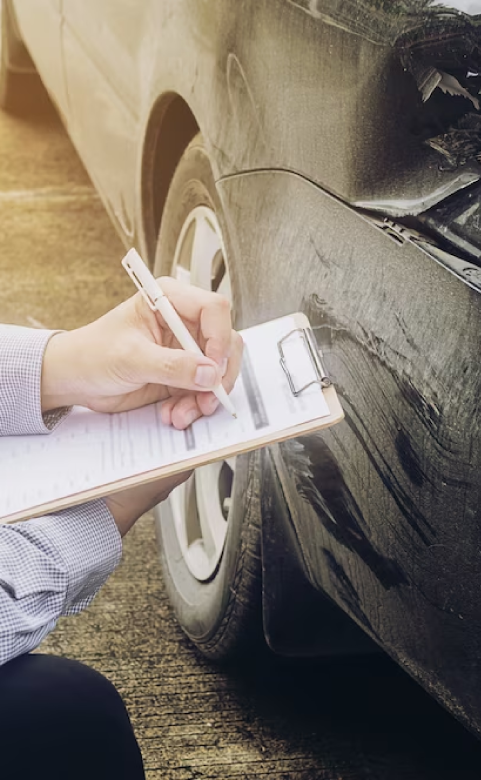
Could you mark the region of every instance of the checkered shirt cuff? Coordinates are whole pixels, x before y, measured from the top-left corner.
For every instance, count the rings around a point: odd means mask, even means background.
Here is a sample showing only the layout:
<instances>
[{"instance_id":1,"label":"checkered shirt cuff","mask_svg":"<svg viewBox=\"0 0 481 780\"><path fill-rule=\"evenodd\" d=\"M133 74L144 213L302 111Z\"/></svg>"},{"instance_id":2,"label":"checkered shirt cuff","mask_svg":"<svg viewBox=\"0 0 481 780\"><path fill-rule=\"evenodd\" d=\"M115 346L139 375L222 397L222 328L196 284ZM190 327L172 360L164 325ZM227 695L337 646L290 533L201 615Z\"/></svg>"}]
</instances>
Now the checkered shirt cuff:
<instances>
[{"instance_id":1,"label":"checkered shirt cuff","mask_svg":"<svg viewBox=\"0 0 481 780\"><path fill-rule=\"evenodd\" d=\"M42 415L41 408L41 377L43 357L48 341L57 331L40 330L10 325L0 325L0 436L49 433L70 410L64 409L54 410Z\"/></svg>"}]
</instances>

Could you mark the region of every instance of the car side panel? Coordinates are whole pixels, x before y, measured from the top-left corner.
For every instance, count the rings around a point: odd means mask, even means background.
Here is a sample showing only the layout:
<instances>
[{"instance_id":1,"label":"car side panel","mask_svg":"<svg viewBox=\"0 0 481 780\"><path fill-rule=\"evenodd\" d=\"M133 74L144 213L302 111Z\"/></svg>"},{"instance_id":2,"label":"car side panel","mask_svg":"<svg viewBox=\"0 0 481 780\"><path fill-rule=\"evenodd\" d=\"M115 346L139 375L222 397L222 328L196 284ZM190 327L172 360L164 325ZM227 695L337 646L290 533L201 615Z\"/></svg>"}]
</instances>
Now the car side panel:
<instances>
[{"instance_id":1,"label":"car side panel","mask_svg":"<svg viewBox=\"0 0 481 780\"><path fill-rule=\"evenodd\" d=\"M73 140L125 239L131 242L134 232L136 162L141 144L139 117L142 96L141 68L148 52L146 39L150 28L149 3L136 3L131 0L110 0L100 3L90 0L81 3L63 0L64 24L63 42L67 82L71 105L69 127Z\"/></svg>"},{"instance_id":2,"label":"car side panel","mask_svg":"<svg viewBox=\"0 0 481 780\"><path fill-rule=\"evenodd\" d=\"M226 178L219 187L229 223L229 250L235 258L236 288L240 290L242 326L300 309L309 316L343 406L346 419L326 432L285 443L270 449L311 583L322 589L417 679L470 726L481 734L481 702L478 694L481 681L481 607L478 588L481 577L480 471L481 467L481 375L478 368L481 343L481 295L409 241L399 245L350 208L293 174L268 172Z\"/></svg>"},{"instance_id":3,"label":"car side panel","mask_svg":"<svg viewBox=\"0 0 481 780\"><path fill-rule=\"evenodd\" d=\"M68 113L68 105L62 57L61 42L61 0L12 0L12 5L21 35L49 92L60 111L65 117Z\"/></svg>"},{"instance_id":4,"label":"car side panel","mask_svg":"<svg viewBox=\"0 0 481 780\"><path fill-rule=\"evenodd\" d=\"M384 24L388 32L395 14L386 11L388 3L364 18L366 35L359 34L359 24L336 24L329 14L307 12L310 4L285 0L208 2L196 0L164 0L166 27L157 29L159 45L153 68L151 100L172 88L188 101L207 140L217 177L251 169L278 168L296 171L350 202L398 202L398 212L418 213L453 190L479 178L480 172L475 159L457 167L443 165L443 157L425 142L427 128L439 124L435 98L424 104L414 78L403 64L394 33L373 37L368 34L371 25ZM467 99L450 97L450 106L473 108ZM422 15L412 17L411 24L422 24ZM325 2L326 8L340 3Z\"/></svg>"},{"instance_id":5,"label":"car side panel","mask_svg":"<svg viewBox=\"0 0 481 780\"><path fill-rule=\"evenodd\" d=\"M320 4L285 0L211 2L207 0L147 0L141 4L130 0L80 3L64 0L64 41L71 109L66 119L74 141L113 216L129 242L143 231L138 207L141 182L143 137L154 104L170 91L180 94L190 106L206 139L216 178L251 169L276 168L296 171L344 199L359 203L385 203L387 212L417 213L481 176L477 162L471 160L461 166L443 166L440 154L426 145L417 125L436 124L436 112L430 116L432 100L424 104L412 74L403 66L394 33L388 4L367 3L365 17L340 24L332 12L321 13ZM28 45L48 87L63 107L59 85L60 59L48 62L48 38L41 33L43 8L49 14L53 0L16 0ZM466 35L479 35L469 17L459 17L459 29L466 24ZM470 101L458 97L449 99L458 106ZM458 16L449 15L450 24L457 24ZM417 26L423 15L415 14ZM337 3L325 3L327 10Z\"/></svg>"}]
</instances>

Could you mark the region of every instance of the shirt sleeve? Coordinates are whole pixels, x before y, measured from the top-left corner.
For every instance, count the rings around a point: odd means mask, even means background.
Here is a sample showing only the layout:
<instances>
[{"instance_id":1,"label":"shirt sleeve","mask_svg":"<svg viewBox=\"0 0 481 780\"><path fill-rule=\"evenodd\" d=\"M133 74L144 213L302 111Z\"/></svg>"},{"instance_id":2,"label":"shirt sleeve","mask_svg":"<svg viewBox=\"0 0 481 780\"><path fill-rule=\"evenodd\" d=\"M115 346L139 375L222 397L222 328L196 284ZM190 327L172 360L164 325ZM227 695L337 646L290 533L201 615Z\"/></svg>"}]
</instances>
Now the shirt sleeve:
<instances>
[{"instance_id":1,"label":"shirt sleeve","mask_svg":"<svg viewBox=\"0 0 481 780\"><path fill-rule=\"evenodd\" d=\"M43 355L49 339L58 331L41 330L11 325L0 325L0 436L48 433L68 413L68 409L55 410L44 415L41 411L41 378Z\"/></svg>"},{"instance_id":2,"label":"shirt sleeve","mask_svg":"<svg viewBox=\"0 0 481 780\"><path fill-rule=\"evenodd\" d=\"M55 626L60 616L74 614L87 606L121 559L121 539L115 522L104 502L99 500L51 515L11 525L0 525L0 664L34 649Z\"/></svg>"},{"instance_id":3,"label":"shirt sleeve","mask_svg":"<svg viewBox=\"0 0 481 780\"><path fill-rule=\"evenodd\" d=\"M11 525L0 525L0 664L34 649L55 626L60 616L77 613L88 605L120 560L121 554L121 539L115 522L102 499L54 514ZM69 411L62 409L41 415L41 375L44 352L49 340L57 331L39 330L0 324L0 436L48 433Z\"/></svg>"}]
</instances>

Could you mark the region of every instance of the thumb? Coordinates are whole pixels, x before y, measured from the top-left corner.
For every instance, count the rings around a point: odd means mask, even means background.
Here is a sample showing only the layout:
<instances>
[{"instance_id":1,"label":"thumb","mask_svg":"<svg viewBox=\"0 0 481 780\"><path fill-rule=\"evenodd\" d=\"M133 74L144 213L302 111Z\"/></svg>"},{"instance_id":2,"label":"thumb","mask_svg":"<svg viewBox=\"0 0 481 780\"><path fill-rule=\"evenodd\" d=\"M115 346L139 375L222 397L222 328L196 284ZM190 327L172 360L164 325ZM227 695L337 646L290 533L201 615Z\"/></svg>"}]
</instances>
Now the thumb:
<instances>
[{"instance_id":1,"label":"thumb","mask_svg":"<svg viewBox=\"0 0 481 780\"><path fill-rule=\"evenodd\" d=\"M220 367L210 358L186 350L163 347L151 342L145 342L137 355L137 365L141 375L140 379L146 383L162 384L177 388L196 391L203 390L210 390L219 385L222 379Z\"/></svg>"}]
</instances>

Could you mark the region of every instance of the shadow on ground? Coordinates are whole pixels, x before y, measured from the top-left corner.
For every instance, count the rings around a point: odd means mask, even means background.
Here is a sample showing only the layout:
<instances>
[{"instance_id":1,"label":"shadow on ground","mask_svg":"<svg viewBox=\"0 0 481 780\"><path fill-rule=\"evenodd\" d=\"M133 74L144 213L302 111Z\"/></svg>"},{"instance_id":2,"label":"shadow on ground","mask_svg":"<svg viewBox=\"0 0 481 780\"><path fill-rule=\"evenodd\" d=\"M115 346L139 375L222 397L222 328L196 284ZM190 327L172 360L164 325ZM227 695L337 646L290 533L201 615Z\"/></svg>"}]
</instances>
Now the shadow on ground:
<instances>
[{"instance_id":1,"label":"shadow on ground","mask_svg":"<svg viewBox=\"0 0 481 780\"><path fill-rule=\"evenodd\" d=\"M329 755L335 767L355 765L361 753L365 760L363 770L366 774L349 774L349 777L407 778L479 778L481 774L481 744L438 705L386 655L374 656L329 661L272 659L259 667L231 673L239 689L239 703L246 713L254 706L258 735L253 732L250 738L259 740L259 734L267 741L289 746L289 752L303 754L304 760L310 752L320 768Z\"/></svg>"}]
</instances>

